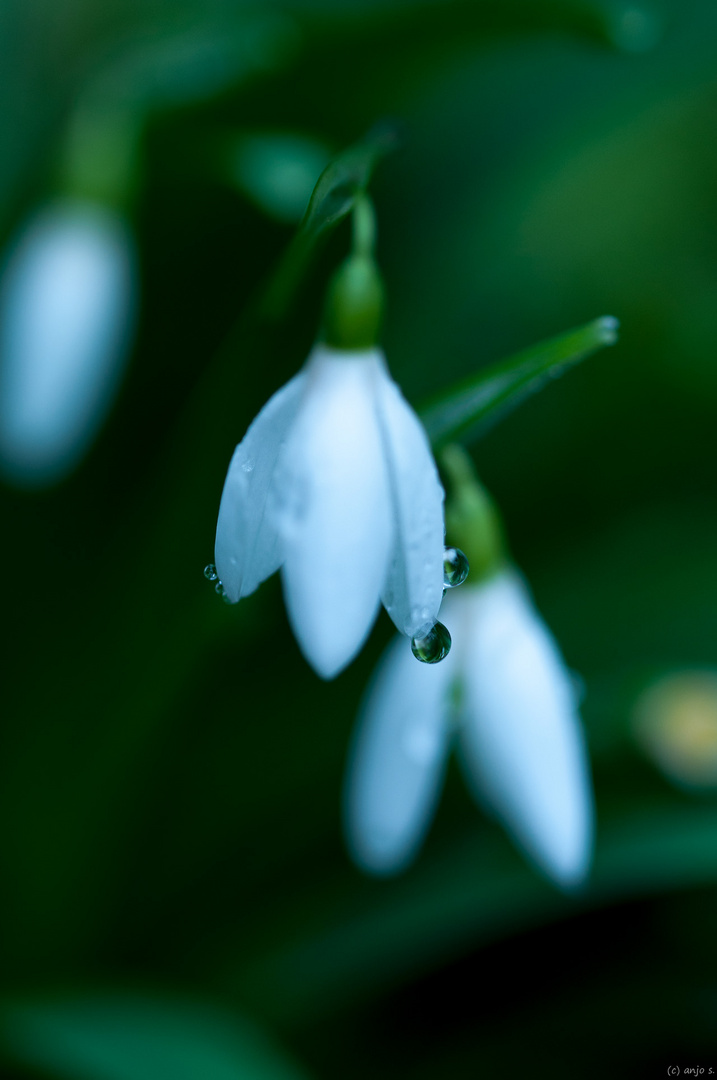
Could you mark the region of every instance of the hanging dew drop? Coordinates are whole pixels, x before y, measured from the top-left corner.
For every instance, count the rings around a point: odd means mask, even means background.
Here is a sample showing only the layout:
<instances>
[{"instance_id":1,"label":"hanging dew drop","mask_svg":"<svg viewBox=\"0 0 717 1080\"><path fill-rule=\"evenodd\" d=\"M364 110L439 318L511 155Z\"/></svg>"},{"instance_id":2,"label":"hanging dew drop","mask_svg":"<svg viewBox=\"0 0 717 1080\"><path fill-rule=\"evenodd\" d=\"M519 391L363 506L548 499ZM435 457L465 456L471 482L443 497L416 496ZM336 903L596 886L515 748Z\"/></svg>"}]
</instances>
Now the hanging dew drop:
<instances>
[{"instance_id":1,"label":"hanging dew drop","mask_svg":"<svg viewBox=\"0 0 717 1080\"><path fill-rule=\"evenodd\" d=\"M411 648L414 655L421 662L431 664L439 662L447 656L451 647L451 636L446 627L437 621L427 633L415 636L411 642Z\"/></svg>"},{"instance_id":2,"label":"hanging dew drop","mask_svg":"<svg viewBox=\"0 0 717 1080\"><path fill-rule=\"evenodd\" d=\"M214 592L227 604L231 604L232 602L225 590L223 582L219 579L215 564L208 564L204 570L204 575L210 582L214 582Z\"/></svg>"},{"instance_id":3,"label":"hanging dew drop","mask_svg":"<svg viewBox=\"0 0 717 1080\"><path fill-rule=\"evenodd\" d=\"M467 557L461 549L452 547L453 548L445 548L444 553L443 567L444 573L444 586L447 588L454 588L462 584L467 578L469 571L469 565Z\"/></svg>"}]
</instances>

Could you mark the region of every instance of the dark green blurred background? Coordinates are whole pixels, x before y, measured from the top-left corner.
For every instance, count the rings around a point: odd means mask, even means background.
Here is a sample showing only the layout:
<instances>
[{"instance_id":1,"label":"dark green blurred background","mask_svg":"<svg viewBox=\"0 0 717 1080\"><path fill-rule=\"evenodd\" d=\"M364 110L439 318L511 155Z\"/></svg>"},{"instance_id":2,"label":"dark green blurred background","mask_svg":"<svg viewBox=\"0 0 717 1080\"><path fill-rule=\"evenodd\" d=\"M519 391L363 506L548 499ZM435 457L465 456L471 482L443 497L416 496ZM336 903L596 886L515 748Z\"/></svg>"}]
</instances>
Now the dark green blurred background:
<instances>
[{"instance_id":1,"label":"dark green blurred background","mask_svg":"<svg viewBox=\"0 0 717 1080\"><path fill-rule=\"evenodd\" d=\"M29 1008L31 1043L47 1047L41 1075L113 1080L128 1074L67 1064L51 1006L23 1006L33 995L59 992L58 1004L120 988L182 995L260 1026L310 1078L658 1077L670 1066L717 1068L717 797L676 789L644 756L629 732L634 701L645 685L662 673L717 663L717 136L717 8L712 0L671 0L643 6L549 0L223 3L192 0L5 0L0 10L0 231L3 242L53 187L66 124L89 79L120 52L176 34L249 44L244 61L159 90L144 125L132 217L141 254L142 306L136 346L119 400L93 452L71 479L43 495L2 490L4 664L0 767L0 988L8 1008L0 1034L8 1077L35 1076L17 1016ZM250 200L229 167L233 145L249 134L290 133L339 150L386 117L400 125L401 147L382 162L373 185L389 299L385 346L393 374L413 403L480 366L603 313L620 317L621 341L529 400L472 446L479 471L504 513L511 548L571 666L582 676L598 806L598 846L593 880L579 897L566 897L535 875L452 775L435 824L416 866L394 882L365 879L349 864L340 836L340 797L346 749L361 692L391 629L384 614L361 657L335 683L322 684L304 664L288 628L276 579L234 609L221 604L201 574L212 553L217 504L231 450L262 403L301 365L313 340L326 276L347 245L345 226L335 232L279 325L258 325L247 313L294 231ZM186 1077L218 1077L209 1058ZM157 1058L151 1076L180 1077Z\"/></svg>"}]
</instances>

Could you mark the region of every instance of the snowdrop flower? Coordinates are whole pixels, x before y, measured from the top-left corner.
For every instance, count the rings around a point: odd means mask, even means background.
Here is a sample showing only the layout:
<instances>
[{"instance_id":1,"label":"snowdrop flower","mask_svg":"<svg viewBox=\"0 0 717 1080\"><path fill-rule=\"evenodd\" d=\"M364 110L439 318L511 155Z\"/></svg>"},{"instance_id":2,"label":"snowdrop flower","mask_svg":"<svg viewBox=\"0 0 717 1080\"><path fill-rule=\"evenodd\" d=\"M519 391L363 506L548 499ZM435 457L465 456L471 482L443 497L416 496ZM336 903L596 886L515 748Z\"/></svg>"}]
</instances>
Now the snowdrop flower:
<instances>
[{"instance_id":1,"label":"snowdrop flower","mask_svg":"<svg viewBox=\"0 0 717 1080\"><path fill-rule=\"evenodd\" d=\"M396 641L388 647L364 699L350 757L345 797L345 819L349 850L360 868L379 874L395 873L411 862L424 837L437 804L452 743L456 738L463 772L476 799L505 826L524 853L559 885L570 886L582 881L590 864L593 834L593 804L585 746L570 676L557 645L532 604L526 585L517 571L504 565L482 580L447 595L441 615L456 643L447 659L435 667L416 665Z\"/></svg>"},{"instance_id":2,"label":"snowdrop flower","mask_svg":"<svg viewBox=\"0 0 717 1080\"><path fill-rule=\"evenodd\" d=\"M436 621L443 588L443 492L425 431L388 372L383 354L375 344L382 303L381 286L372 260L361 253L352 255L339 270L330 288L322 342L314 347L302 371L274 395L253 422L232 457L222 495L216 533L215 562L226 600L233 603L253 592L263 580L280 568L290 623L305 657L321 676L331 679L355 657L368 635L382 601L399 630L410 638L427 632Z\"/></svg>"},{"instance_id":3,"label":"snowdrop flower","mask_svg":"<svg viewBox=\"0 0 717 1080\"><path fill-rule=\"evenodd\" d=\"M301 373L275 394L254 421L233 455L221 500L216 535L216 568L230 602L251 594L264 579L280 568L290 622L304 655L320 675L330 679L346 666L362 647L382 601L399 630L411 638L436 621L443 589L443 493L425 432L388 373L382 352L376 348L348 352L317 344Z\"/></svg>"},{"instance_id":4,"label":"snowdrop flower","mask_svg":"<svg viewBox=\"0 0 717 1080\"><path fill-rule=\"evenodd\" d=\"M135 260L132 239L126 223L117 213L98 204L66 199L42 208L23 228L10 249L0 281L0 467L7 478L21 486L40 486L54 482L68 474L84 455L109 410L125 364L134 317L135 297Z\"/></svg>"}]
</instances>

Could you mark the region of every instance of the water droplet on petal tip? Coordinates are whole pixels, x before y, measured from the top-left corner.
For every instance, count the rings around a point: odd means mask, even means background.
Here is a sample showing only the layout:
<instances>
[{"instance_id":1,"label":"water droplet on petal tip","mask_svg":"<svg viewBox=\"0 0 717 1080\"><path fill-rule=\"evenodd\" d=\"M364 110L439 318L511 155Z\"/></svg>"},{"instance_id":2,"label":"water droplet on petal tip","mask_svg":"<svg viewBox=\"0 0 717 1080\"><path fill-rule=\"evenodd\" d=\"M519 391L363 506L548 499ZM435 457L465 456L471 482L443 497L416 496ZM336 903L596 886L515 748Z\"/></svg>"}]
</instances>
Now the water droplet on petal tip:
<instances>
[{"instance_id":1,"label":"water droplet on petal tip","mask_svg":"<svg viewBox=\"0 0 717 1080\"><path fill-rule=\"evenodd\" d=\"M452 547L444 550L443 568L444 572L444 586L447 588L454 588L462 584L467 578L469 571L469 563L467 557L461 549Z\"/></svg>"},{"instance_id":2,"label":"water droplet on petal tip","mask_svg":"<svg viewBox=\"0 0 717 1080\"><path fill-rule=\"evenodd\" d=\"M223 597L225 594L223 583L221 581L217 581L215 585L215 591L218 595Z\"/></svg>"},{"instance_id":3,"label":"water droplet on petal tip","mask_svg":"<svg viewBox=\"0 0 717 1080\"><path fill-rule=\"evenodd\" d=\"M411 648L414 655L421 662L431 664L443 661L450 651L451 645L451 636L446 627L441 622L436 622L428 631L412 638L411 643Z\"/></svg>"}]
</instances>

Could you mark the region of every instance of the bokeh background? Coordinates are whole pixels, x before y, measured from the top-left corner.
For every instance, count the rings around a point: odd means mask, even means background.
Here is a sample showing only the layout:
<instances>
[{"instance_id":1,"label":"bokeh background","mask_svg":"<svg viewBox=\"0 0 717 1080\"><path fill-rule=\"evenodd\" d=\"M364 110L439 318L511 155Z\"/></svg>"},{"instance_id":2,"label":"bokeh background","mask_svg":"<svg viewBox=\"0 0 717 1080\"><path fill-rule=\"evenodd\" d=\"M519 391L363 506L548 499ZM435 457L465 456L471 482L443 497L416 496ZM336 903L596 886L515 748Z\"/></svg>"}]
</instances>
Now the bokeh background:
<instances>
[{"instance_id":1,"label":"bokeh background","mask_svg":"<svg viewBox=\"0 0 717 1080\"><path fill-rule=\"evenodd\" d=\"M252 5L228 0L4 0L0 12L0 240L7 245L24 220L67 182L61 166L78 104L118 64L137 132L122 201L139 248L140 320L119 395L92 450L69 478L44 490L2 487L3 663L0 751L0 1048L3 1077L68 1077L72 1080L389 1077L660 1077L671 1066L717 1068L717 771L703 768L717 744L715 701L699 697L698 734L673 769L669 738L659 758L636 736L635 709L646 688L669 674L717 667L717 137L717 9L712 0L663 0L637 5L599 0L442 0L289 0ZM262 403L301 365L314 338L326 276L347 248L348 228L340 226L304 275L288 309L274 322L255 318L261 290L287 245L323 163L387 117L401 135L372 182L389 303L384 342L392 372L413 404L493 360L605 313L621 319L621 340L535 395L470 445L480 473L502 510L512 551L570 665L581 677L598 806L595 870L585 890L566 896L526 865L502 831L479 813L454 772L418 862L396 880L371 880L352 867L342 844L340 804L347 747L361 693L392 628L383 614L363 654L333 683L322 683L304 663L288 629L277 579L235 608L222 604L201 572L211 558L217 507L229 455Z\"/></svg>"}]
</instances>

